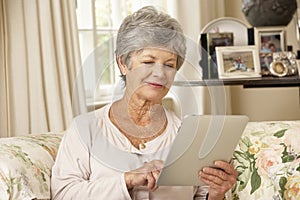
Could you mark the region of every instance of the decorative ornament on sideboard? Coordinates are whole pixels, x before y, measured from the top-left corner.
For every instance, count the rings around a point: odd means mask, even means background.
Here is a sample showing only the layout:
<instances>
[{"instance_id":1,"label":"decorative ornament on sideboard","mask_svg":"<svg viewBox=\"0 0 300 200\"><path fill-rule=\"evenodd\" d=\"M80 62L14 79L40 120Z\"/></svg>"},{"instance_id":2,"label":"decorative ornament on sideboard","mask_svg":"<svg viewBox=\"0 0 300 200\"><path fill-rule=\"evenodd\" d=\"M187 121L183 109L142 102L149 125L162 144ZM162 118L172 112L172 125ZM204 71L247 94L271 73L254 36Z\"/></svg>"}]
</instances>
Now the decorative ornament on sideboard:
<instances>
[{"instance_id":1,"label":"decorative ornament on sideboard","mask_svg":"<svg viewBox=\"0 0 300 200\"><path fill-rule=\"evenodd\" d=\"M243 0L242 10L247 20L251 25L255 27L266 26L285 26L289 24L289 23L292 19L294 14L297 9L297 0Z\"/></svg>"}]
</instances>

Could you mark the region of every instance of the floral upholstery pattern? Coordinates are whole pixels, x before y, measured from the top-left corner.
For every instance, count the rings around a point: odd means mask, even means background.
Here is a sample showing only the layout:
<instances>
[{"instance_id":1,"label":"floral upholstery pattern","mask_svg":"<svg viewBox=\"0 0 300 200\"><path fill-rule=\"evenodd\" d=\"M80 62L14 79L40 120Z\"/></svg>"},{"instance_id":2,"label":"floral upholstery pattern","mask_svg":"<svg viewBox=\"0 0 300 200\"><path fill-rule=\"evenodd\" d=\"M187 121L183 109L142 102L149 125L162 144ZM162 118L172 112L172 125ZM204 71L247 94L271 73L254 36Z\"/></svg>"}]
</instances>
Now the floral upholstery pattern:
<instances>
[{"instance_id":1,"label":"floral upholstery pattern","mask_svg":"<svg viewBox=\"0 0 300 200\"><path fill-rule=\"evenodd\" d=\"M296 200L300 199L300 121L283 121L281 122L249 122L235 151L233 157L234 164L239 173L237 184L235 186L232 190L231 199L236 200L240 199L243 200L279 200L283 199L288 200Z\"/></svg>"},{"instance_id":2,"label":"floral upholstery pattern","mask_svg":"<svg viewBox=\"0 0 300 200\"><path fill-rule=\"evenodd\" d=\"M0 141L0 200L11 200L9 199L18 200L45 199L50 199L50 181L51 171L63 133L53 134L44 134L23 136L7 138L1 138Z\"/></svg>"}]
</instances>

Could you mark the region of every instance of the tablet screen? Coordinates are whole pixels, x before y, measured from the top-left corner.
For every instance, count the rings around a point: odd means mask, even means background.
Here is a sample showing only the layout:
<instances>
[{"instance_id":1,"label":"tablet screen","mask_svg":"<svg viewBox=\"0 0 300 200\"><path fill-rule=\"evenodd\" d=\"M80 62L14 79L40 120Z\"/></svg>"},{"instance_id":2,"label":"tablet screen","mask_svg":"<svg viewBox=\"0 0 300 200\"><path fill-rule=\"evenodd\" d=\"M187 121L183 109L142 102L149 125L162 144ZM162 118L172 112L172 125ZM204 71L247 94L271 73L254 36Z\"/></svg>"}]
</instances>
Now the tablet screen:
<instances>
[{"instance_id":1,"label":"tablet screen","mask_svg":"<svg viewBox=\"0 0 300 200\"><path fill-rule=\"evenodd\" d=\"M204 167L209 166L213 166L214 161L219 160L229 161L232 157L232 155L249 120L248 116L240 115L192 115L186 117L182 120L182 124L175 139L165 162L165 165L158 179L157 183L158 185L179 186L199 186L204 184L199 179L199 171Z\"/></svg>"}]
</instances>

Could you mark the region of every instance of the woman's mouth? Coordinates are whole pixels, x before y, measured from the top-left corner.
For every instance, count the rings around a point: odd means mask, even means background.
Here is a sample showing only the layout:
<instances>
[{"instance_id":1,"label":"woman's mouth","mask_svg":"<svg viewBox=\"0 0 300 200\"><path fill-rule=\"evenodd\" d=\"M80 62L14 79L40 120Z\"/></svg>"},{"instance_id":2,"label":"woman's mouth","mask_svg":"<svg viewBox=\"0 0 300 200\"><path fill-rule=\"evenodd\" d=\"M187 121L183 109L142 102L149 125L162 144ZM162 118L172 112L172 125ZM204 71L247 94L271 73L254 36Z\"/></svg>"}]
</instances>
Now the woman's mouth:
<instances>
[{"instance_id":1,"label":"woman's mouth","mask_svg":"<svg viewBox=\"0 0 300 200\"><path fill-rule=\"evenodd\" d=\"M147 83L152 87L159 88L163 87L163 85L158 83Z\"/></svg>"}]
</instances>

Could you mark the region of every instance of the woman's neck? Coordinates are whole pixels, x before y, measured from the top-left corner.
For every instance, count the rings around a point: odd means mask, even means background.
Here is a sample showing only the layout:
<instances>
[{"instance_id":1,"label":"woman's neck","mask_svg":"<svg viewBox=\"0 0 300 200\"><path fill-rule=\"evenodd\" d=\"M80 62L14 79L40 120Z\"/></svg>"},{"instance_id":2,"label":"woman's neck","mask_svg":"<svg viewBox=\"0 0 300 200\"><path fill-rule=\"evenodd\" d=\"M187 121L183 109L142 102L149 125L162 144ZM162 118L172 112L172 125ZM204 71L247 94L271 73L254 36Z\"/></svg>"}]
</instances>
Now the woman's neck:
<instances>
[{"instance_id":1,"label":"woman's neck","mask_svg":"<svg viewBox=\"0 0 300 200\"><path fill-rule=\"evenodd\" d=\"M161 102L156 103L148 100L141 99L137 97L132 96L130 99L125 97L120 100L120 105L118 105L124 108L121 108L127 111L127 112L123 114L127 114L134 123L139 126L145 126L149 125L152 121L154 119L159 119L164 114L164 110L162 106Z\"/></svg>"},{"instance_id":2,"label":"woman's neck","mask_svg":"<svg viewBox=\"0 0 300 200\"><path fill-rule=\"evenodd\" d=\"M112 122L120 131L124 135L128 138L132 145L139 149L141 144L144 147L146 142L150 141L159 136L164 132L167 126L167 119L166 114L161 104L155 104L149 101L144 101L137 99L131 98L129 102L124 96L122 99L113 103L110 109L109 116Z\"/></svg>"}]
</instances>

